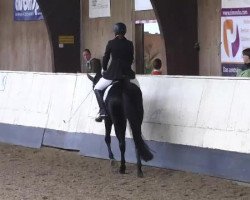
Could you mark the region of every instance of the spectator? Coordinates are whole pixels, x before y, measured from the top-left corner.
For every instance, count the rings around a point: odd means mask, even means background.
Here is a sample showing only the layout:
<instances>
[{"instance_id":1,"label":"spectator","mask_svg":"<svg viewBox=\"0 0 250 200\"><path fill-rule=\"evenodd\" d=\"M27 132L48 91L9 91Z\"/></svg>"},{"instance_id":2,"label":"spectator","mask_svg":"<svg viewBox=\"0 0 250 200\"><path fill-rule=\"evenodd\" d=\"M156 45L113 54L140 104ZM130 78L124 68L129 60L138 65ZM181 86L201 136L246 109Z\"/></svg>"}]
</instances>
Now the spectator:
<instances>
[{"instance_id":1,"label":"spectator","mask_svg":"<svg viewBox=\"0 0 250 200\"><path fill-rule=\"evenodd\" d=\"M157 58L153 61L153 65L152 63L153 67L153 69L151 73L151 75L162 75L161 66L162 68L162 63L160 59L158 58Z\"/></svg>"},{"instance_id":2,"label":"spectator","mask_svg":"<svg viewBox=\"0 0 250 200\"><path fill-rule=\"evenodd\" d=\"M250 48L246 48L248 49L244 49L242 52L242 56L244 63L244 65L242 67L237 70L237 75L235 76L240 77L250 77Z\"/></svg>"},{"instance_id":3,"label":"spectator","mask_svg":"<svg viewBox=\"0 0 250 200\"><path fill-rule=\"evenodd\" d=\"M94 58L91 57L91 53L89 49L86 49L84 50L82 55L83 55L84 64L83 65L82 72L89 73L101 73L101 64L100 59Z\"/></svg>"}]
</instances>

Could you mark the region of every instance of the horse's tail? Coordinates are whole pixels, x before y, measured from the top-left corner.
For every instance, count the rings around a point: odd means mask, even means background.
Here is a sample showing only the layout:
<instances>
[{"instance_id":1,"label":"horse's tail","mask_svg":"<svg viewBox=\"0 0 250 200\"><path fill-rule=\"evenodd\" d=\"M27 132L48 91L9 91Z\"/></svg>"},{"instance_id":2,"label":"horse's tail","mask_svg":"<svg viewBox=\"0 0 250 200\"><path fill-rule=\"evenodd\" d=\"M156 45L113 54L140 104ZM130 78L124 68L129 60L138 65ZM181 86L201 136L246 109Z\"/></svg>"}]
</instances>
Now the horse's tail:
<instances>
[{"instance_id":1,"label":"horse's tail","mask_svg":"<svg viewBox=\"0 0 250 200\"><path fill-rule=\"evenodd\" d=\"M142 127L138 127L136 128L132 126L134 125L130 123L131 129L132 129L132 133L136 149L138 152L138 153L142 159L142 160L146 161L146 162L151 160L153 159L153 155L150 150L150 149L143 139L142 137L141 128Z\"/></svg>"},{"instance_id":2,"label":"horse's tail","mask_svg":"<svg viewBox=\"0 0 250 200\"><path fill-rule=\"evenodd\" d=\"M142 137L141 125L142 125L144 109L143 111L143 105L142 94L140 88L133 84L129 85L128 84L124 92L124 100L125 110L126 116L129 121L132 131L133 138L135 143L136 150L137 150L140 156L144 161L148 161L153 159L153 155L150 150L148 146L145 142Z\"/></svg>"}]
</instances>

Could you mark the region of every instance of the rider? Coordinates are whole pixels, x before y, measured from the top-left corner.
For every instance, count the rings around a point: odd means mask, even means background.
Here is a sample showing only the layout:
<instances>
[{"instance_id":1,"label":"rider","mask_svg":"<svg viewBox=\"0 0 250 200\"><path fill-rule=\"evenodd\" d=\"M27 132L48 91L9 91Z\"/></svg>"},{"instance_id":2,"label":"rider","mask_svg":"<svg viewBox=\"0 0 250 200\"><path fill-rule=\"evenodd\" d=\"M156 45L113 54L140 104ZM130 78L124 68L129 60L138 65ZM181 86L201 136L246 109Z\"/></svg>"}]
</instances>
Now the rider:
<instances>
[{"instance_id":1,"label":"rider","mask_svg":"<svg viewBox=\"0 0 250 200\"><path fill-rule=\"evenodd\" d=\"M103 59L103 76L94 87L94 91L96 95L97 101L100 108L99 116L95 120L100 123L106 115L105 105L103 99L104 89L108 87L114 80L127 79L135 79L135 72L130 68L133 62L134 56L134 50L133 43L125 38L126 30L126 25L122 22L114 24L113 30L115 35L114 39L109 41L106 48ZM112 60L109 67L108 66L110 56L112 56Z\"/></svg>"}]
</instances>

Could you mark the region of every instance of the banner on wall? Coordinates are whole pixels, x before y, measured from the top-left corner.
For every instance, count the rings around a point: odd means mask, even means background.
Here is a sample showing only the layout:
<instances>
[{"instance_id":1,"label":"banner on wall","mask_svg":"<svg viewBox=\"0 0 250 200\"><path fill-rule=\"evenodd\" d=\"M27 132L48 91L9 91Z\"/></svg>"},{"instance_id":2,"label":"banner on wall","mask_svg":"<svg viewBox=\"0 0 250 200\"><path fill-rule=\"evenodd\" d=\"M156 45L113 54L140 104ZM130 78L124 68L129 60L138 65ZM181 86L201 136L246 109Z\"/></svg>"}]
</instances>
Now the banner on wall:
<instances>
[{"instance_id":1,"label":"banner on wall","mask_svg":"<svg viewBox=\"0 0 250 200\"><path fill-rule=\"evenodd\" d=\"M152 10L153 8L150 0L135 0L135 11L148 10Z\"/></svg>"},{"instance_id":2,"label":"banner on wall","mask_svg":"<svg viewBox=\"0 0 250 200\"><path fill-rule=\"evenodd\" d=\"M111 16L110 5L110 0L89 0L89 18L94 18L105 17L109 17Z\"/></svg>"},{"instance_id":3,"label":"banner on wall","mask_svg":"<svg viewBox=\"0 0 250 200\"><path fill-rule=\"evenodd\" d=\"M14 20L17 21L29 21L42 20L43 18L42 13L36 0L14 0Z\"/></svg>"},{"instance_id":4,"label":"banner on wall","mask_svg":"<svg viewBox=\"0 0 250 200\"><path fill-rule=\"evenodd\" d=\"M221 52L222 74L224 76L235 76L237 72L238 67L242 66L243 62L242 57L242 50L250 47L250 0L222 0L221 21Z\"/></svg>"}]
</instances>

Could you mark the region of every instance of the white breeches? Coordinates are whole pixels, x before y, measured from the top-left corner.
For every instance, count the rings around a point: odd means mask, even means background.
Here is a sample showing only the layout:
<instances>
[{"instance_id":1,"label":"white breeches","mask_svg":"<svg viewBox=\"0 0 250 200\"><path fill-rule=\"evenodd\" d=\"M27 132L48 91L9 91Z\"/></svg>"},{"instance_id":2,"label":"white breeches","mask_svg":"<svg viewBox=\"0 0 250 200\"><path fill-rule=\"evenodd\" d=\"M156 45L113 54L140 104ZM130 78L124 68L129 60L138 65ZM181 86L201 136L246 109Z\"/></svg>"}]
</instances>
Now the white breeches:
<instances>
[{"instance_id":1,"label":"white breeches","mask_svg":"<svg viewBox=\"0 0 250 200\"><path fill-rule=\"evenodd\" d=\"M95 90L103 90L109 86L112 82L112 80L109 80L105 79L102 77L95 86L94 89Z\"/></svg>"},{"instance_id":2,"label":"white breeches","mask_svg":"<svg viewBox=\"0 0 250 200\"><path fill-rule=\"evenodd\" d=\"M102 77L95 86L94 89L95 90L103 90L109 86L113 81L112 80L108 80ZM130 82L138 86L139 88L140 86L138 81L135 77L135 79L131 79Z\"/></svg>"}]
</instances>

